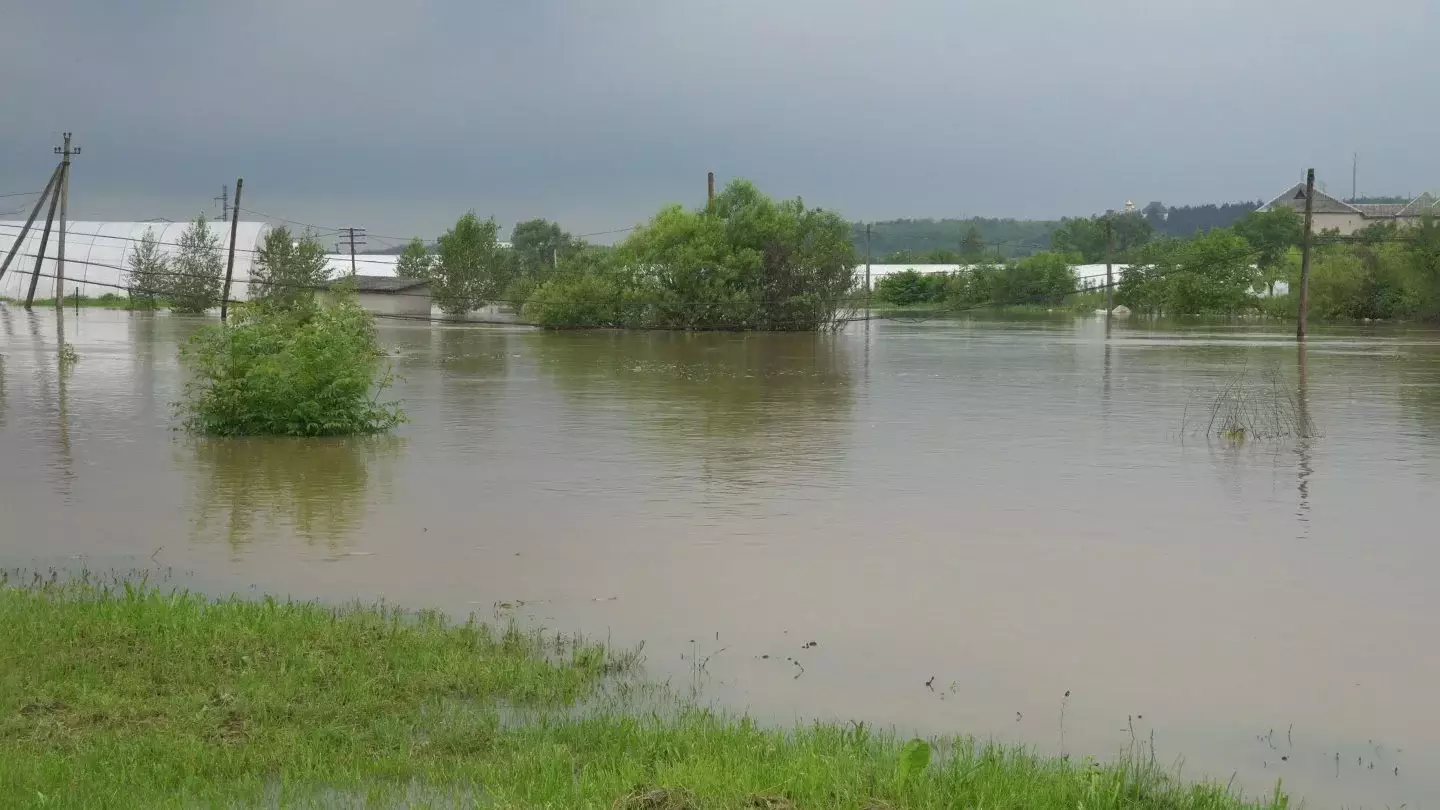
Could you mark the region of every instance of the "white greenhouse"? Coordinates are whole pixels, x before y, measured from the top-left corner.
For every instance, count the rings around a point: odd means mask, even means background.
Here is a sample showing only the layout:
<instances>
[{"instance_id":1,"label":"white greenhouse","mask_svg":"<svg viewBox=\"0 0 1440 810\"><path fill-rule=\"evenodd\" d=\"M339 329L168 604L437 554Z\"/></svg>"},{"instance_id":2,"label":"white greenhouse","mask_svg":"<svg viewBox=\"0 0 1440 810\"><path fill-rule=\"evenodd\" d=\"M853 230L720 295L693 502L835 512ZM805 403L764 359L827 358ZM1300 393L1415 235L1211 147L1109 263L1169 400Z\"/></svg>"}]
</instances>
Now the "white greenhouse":
<instances>
[{"instance_id":1,"label":"white greenhouse","mask_svg":"<svg viewBox=\"0 0 1440 810\"><path fill-rule=\"evenodd\" d=\"M126 274L130 267L130 257L148 229L153 229L161 250L167 257L177 253L180 235L190 226L191 222L114 222L70 221L67 225L64 295L72 295L78 290L83 297L98 297L108 293L126 295ZM41 218L32 227L0 282L0 298L23 299L27 293L40 249L44 222ZM230 296L234 300L246 299L252 263L257 249L261 247L268 227L264 222L238 222L235 258ZM59 226L52 228L36 289L36 298L54 298ZM0 261L9 253L24 225L23 221L0 221ZM211 222L211 231L218 237L223 261L230 240L230 223Z\"/></svg>"}]
</instances>

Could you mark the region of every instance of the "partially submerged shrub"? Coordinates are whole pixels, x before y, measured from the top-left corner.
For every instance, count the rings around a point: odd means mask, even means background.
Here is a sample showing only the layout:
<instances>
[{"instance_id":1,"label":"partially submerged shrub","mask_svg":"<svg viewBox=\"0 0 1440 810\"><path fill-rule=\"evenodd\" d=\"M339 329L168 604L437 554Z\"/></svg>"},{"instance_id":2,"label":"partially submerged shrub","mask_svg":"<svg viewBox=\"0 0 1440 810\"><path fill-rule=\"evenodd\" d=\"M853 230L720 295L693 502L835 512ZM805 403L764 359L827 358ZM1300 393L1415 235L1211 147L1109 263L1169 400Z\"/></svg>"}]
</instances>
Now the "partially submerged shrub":
<instances>
[{"instance_id":1,"label":"partially submerged shrub","mask_svg":"<svg viewBox=\"0 0 1440 810\"><path fill-rule=\"evenodd\" d=\"M344 297L333 303L286 309L254 302L237 308L230 323L210 326L197 333L183 351L193 373L180 406L188 430L220 436L260 435L321 436L376 433L388 430L405 418L396 403L378 403L379 395L394 379L382 365L384 353L378 345L372 316L351 299Z\"/></svg>"}]
</instances>

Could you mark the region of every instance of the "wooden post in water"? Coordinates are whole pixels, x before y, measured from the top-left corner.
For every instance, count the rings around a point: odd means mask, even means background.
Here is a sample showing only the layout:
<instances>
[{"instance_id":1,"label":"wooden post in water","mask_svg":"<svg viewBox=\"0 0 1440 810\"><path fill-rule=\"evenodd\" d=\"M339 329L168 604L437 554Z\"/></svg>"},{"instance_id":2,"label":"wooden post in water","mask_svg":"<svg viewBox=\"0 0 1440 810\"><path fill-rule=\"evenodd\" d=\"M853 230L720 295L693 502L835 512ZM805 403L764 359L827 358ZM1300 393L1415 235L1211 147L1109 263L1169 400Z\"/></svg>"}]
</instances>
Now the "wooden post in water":
<instances>
[{"instance_id":1,"label":"wooden post in water","mask_svg":"<svg viewBox=\"0 0 1440 810\"><path fill-rule=\"evenodd\" d=\"M28 289L25 306L27 310L31 308L41 273L43 261L52 228L59 197L58 190L51 195L50 203L39 249L37 253L31 281Z\"/></svg>"},{"instance_id":2,"label":"wooden post in water","mask_svg":"<svg viewBox=\"0 0 1440 810\"><path fill-rule=\"evenodd\" d=\"M1308 333L1309 278L1310 274L1313 216L1314 168L1307 170L1304 216L1304 228L1302 236L1302 254L1300 288L1298 298L1298 315L1297 340L1305 340Z\"/></svg>"},{"instance_id":3,"label":"wooden post in water","mask_svg":"<svg viewBox=\"0 0 1440 810\"><path fill-rule=\"evenodd\" d=\"M63 308L63 287L65 275L65 265L68 206L68 182L72 155L81 153L79 147L72 148L72 132L63 132L63 146L54 148L54 152L62 155L59 184L60 209L59 240L57 254L57 268L55 282L55 305L58 311Z\"/></svg>"},{"instance_id":4,"label":"wooden post in water","mask_svg":"<svg viewBox=\"0 0 1440 810\"><path fill-rule=\"evenodd\" d=\"M4 275L19 252L22 244L46 200L52 193L60 175L60 167L57 165L45 187L20 231L0 267L0 279L3 279Z\"/></svg>"},{"instance_id":5,"label":"wooden post in water","mask_svg":"<svg viewBox=\"0 0 1440 810\"><path fill-rule=\"evenodd\" d=\"M866 300L867 320L870 315L871 301L871 265L872 261L871 244L871 224L866 223L866 268L865 272Z\"/></svg>"},{"instance_id":6,"label":"wooden post in water","mask_svg":"<svg viewBox=\"0 0 1440 810\"><path fill-rule=\"evenodd\" d=\"M231 230L225 280L222 294L221 309L221 316L223 322L227 319L229 298L233 272L241 197L243 186L243 177L237 180L235 199L232 214Z\"/></svg>"},{"instance_id":7,"label":"wooden post in water","mask_svg":"<svg viewBox=\"0 0 1440 810\"><path fill-rule=\"evenodd\" d=\"M1107 323L1112 316L1113 306L1113 279L1112 275L1113 255L1113 218L1111 212L1107 212L1105 221L1106 239L1106 312Z\"/></svg>"}]
</instances>

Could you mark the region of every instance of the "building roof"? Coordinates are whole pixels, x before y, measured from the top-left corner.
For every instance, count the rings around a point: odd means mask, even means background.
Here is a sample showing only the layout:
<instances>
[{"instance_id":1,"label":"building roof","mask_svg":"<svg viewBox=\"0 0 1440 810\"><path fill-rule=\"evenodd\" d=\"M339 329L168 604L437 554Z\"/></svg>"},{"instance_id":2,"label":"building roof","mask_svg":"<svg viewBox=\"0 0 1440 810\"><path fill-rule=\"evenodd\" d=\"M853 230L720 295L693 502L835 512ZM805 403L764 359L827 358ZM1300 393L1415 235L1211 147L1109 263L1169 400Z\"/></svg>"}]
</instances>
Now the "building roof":
<instances>
[{"instance_id":1,"label":"building roof","mask_svg":"<svg viewBox=\"0 0 1440 810\"><path fill-rule=\"evenodd\" d=\"M1420 216L1428 214L1433 215L1440 215L1440 200L1427 192L1417 197L1408 204L1399 212L1397 216Z\"/></svg>"},{"instance_id":2,"label":"building roof","mask_svg":"<svg viewBox=\"0 0 1440 810\"><path fill-rule=\"evenodd\" d=\"M1407 203L1347 203L1316 188L1312 211L1317 214L1358 214L1366 218L1381 219L1401 217L1417 217L1428 214L1440 215L1440 200L1426 192ZM1277 205L1284 205L1303 211L1305 202L1304 183L1298 183L1257 210L1270 210Z\"/></svg>"},{"instance_id":3,"label":"building roof","mask_svg":"<svg viewBox=\"0 0 1440 810\"><path fill-rule=\"evenodd\" d=\"M179 238L192 222L107 222L66 220L66 258L64 294L71 295L78 289L83 296L100 296L108 293L125 295L130 256L151 228L162 254L172 258L177 251ZM246 299L253 258L270 227L264 223L241 221L237 226L235 259L230 295L232 299ZM44 222L43 217L34 223L0 284L0 297L19 298L26 294L40 246ZM57 221L46 246L36 294L46 297L54 295L59 229ZM23 221L0 221L0 258L9 252L24 225ZM222 221L209 222L211 233L217 238L223 257L229 246L230 224Z\"/></svg>"},{"instance_id":4,"label":"building roof","mask_svg":"<svg viewBox=\"0 0 1440 810\"><path fill-rule=\"evenodd\" d=\"M1394 217L1400 215L1401 211L1406 207L1406 204L1401 204L1385 203L1381 204L1365 203L1352 203L1351 206L1359 211L1367 217Z\"/></svg>"},{"instance_id":5,"label":"building roof","mask_svg":"<svg viewBox=\"0 0 1440 810\"><path fill-rule=\"evenodd\" d=\"M1330 213L1365 214L1359 208L1331 196L1317 188L1314 192L1312 212L1318 214ZM1297 183L1269 202L1261 206L1259 210L1271 210L1274 206L1283 205L1304 211L1305 203L1305 183Z\"/></svg>"},{"instance_id":6,"label":"building roof","mask_svg":"<svg viewBox=\"0 0 1440 810\"><path fill-rule=\"evenodd\" d=\"M352 283L357 292L390 294L411 291L429 284L429 280L391 276L361 275L350 276L346 275L329 282L327 286L332 289Z\"/></svg>"}]
</instances>

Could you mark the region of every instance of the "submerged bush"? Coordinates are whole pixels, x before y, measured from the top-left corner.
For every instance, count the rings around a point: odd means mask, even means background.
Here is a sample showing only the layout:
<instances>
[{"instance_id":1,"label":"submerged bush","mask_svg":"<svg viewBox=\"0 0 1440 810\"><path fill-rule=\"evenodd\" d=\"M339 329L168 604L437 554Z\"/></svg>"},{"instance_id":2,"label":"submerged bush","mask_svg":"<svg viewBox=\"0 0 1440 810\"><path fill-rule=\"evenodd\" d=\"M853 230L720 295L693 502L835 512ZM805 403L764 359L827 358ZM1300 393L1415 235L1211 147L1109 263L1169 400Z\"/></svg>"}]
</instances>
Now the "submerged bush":
<instances>
[{"instance_id":1,"label":"submerged bush","mask_svg":"<svg viewBox=\"0 0 1440 810\"><path fill-rule=\"evenodd\" d=\"M582 268L563 255L554 276L536 289L527 303L526 315L547 328L623 326L685 330L810 331L837 328L846 321L842 312L854 288L857 259L847 223L834 212L809 208L799 200L772 200L747 181L734 181L704 209L690 212L677 205L665 208L616 247L603 262L578 255Z\"/></svg>"},{"instance_id":2,"label":"submerged bush","mask_svg":"<svg viewBox=\"0 0 1440 810\"><path fill-rule=\"evenodd\" d=\"M285 309L254 302L237 308L231 321L202 329L182 351L193 373L180 406L188 430L220 436L262 435L323 436L376 433L390 429L404 418L396 403L377 403L380 394L394 379L382 365L383 353L378 344L372 316L351 299L343 298L333 303Z\"/></svg>"}]
</instances>

